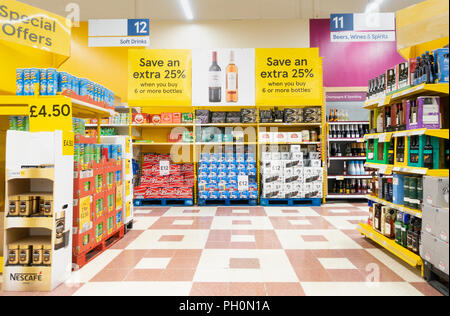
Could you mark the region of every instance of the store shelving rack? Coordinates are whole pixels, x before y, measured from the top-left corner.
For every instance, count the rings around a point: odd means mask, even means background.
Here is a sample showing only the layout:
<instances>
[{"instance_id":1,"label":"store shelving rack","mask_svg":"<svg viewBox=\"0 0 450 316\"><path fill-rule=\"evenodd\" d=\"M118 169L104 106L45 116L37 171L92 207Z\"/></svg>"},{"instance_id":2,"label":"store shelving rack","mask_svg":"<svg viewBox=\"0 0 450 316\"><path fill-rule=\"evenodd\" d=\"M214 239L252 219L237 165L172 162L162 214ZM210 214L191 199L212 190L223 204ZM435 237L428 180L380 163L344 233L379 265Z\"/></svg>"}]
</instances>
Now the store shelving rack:
<instances>
[{"instance_id":1,"label":"store shelving rack","mask_svg":"<svg viewBox=\"0 0 450 316\"><path fill-rule=\"evenodd\" d=\"M200 152L204 146L253 146L256 148L257 164L257 173L258 191L260 188L260 158L261 146L266 145L314 145L319 146L322 160L322 165L325 166L326 156L326 146L324 146L325 137L324 133L326 124L325 115L323 109L323 105L302 105L298 106L277 106L280 108L301 108L315 106L321 106L321 122L315 123L259 123L259 110L262 108L273 108L273 106L241 106L237 107L233 106L212 108L212 111L216 110L225 111L235 111L242 108L254 108L257 112L257 122L253 123L219 123L197 124L195 118L195 110L200 109L207 109L211 110L211 107L197 106L187 107L171 107L170 112L189 112L193 113L193 124L136 124L130 123L130 128L133 141L133 145L136 150L135 158L139 160L143 158L143 153L149 150L168 153L168 147L175 146L186 147L191 150L191 160L194 164L195 181L194 192L194 204L197 202L198 182L197 176L199 157ZM261 128L271 128L269 127L292 129L316 128L320 129L319 138L317 142L259 142L259 132ZM254 128L256 139L247 140L243 142L224 142L220 143L214 142L199 142L196 138L196 130L203 127L224 127L241 128L244 130L247 128ZM147 139L149 134L144 135L142 131L155 129L162 130L169 130L175 128L185 128L193 131L194 139L192 143L181 143L183 142L171 143L163 140L154 134L152 136L153 142L138 142L142 139ZM164 109L140 107L142 111L151 114L159 114L164 111L169 111ZM322 201L325 202L325 183L324 188ZM324 180L325 178L325 167L323 167L324 171Z\"/></svg>"},{"instance_id":2,"label":"store shelving rack","mask_svg":"<svg viewBox=\"0 0 450 316\"><path fill-rule=\"evenodd\" d=\"M71 117L84 118L97 118L99 123L101 118L109 117L115 115L115 111L75 98L63 95L49 96L28 96L0 95L0 118L4 127L9 128L9 116L27 116L29 113L29 106L33 104L68 104L71 108ZM44 291L48 291L65 281L71 274L59 272L57 275L51 277L51 284L47 284ZM73 154L70 155L71 163L63 170L72 171L67 179L70 179L70 184L64 185L66 189L72 188L73 182ZM2 145L0 148L6 152L6 146L2 146L6 141L6 132L2 132ZM70 227L72 227L71 223L72 215L72 199L71 197L70 212L66 212L66 216L70 218ZM71 256L72 252L71 245L71 238L69 239L70 249L68 255L70 267L69 273L71 269ZM23 290L35 290L37 289L25 286ZM3 170L4 166L1 166L0 176L4 177ZM72 132L72 125L66 127L66 130ZM6 262L2 258L3 264L1 269L6 266ZM8 228L5 222L5 236ZM29 225L28 221L23 221L24 225ZM96 129L100 130L100 124L98 124ZM14 220L10 223L17 225ZM4 198L0 204L4 205ZM100 137L98 137L98 142L100 141ZM73 195L72 189L70 195ZM53 268L49 271L53 272ZM70 233L70 237L73 235Z\"/></svg>"},{"instance_id":3,"label":"store shelving rack","mask_svg":"<svg viewBox=\"0 0 450 316\"><path fill-rule=\"evenodd\" d=\"M350 125L354 124L357 125L367 125L370 123L367 121L339 121L335 122L327 122L327 155L328 159L327 164L328 168L327 175L327 179L325 182L327 195L326 193L326 199L364 199L366 195L362 194L334 194L329 192L329 185L328 180L332 179L336 180L353 179L370 179L373 177L366 175L353 176L347 175L330 175L331 162L336 161L365 161L367 157L332 157L330 153L331 143L335 142L342 143L354 143L352 142L360 143L364 143L364 138L330 138L330 126Z\"/></svg>"},{"instance_id":4,"label":"store shelving rack","mask_svg":"<svg viewBox=\"0 0 450 316\"><path fill-rule=\"evenodd\" d=\"M426 52L448 45L449 41L448 33L443 33L439 30L447 30L449 26L448 17L448 2L439 0L425 1L396 12L397 46L398 51L405 59L414 58ZM403 99L431 95L445 98L445 106L448 111L449 83L438 83L436 84L422 84L405 88L374 99L370 99L366 101L364 108L372 110L396 103ZM422 258L375 231L365 223L360 223L357 228L361 233L412 266L420 268L424 277L424 265ZM439 169L435 170L384 164L366 163L366 166L377 169L380 174L387 174L398 173L449 177L449 169ZM428 135L440 138L449 139L448 129L434 130L423 129L417 130L370 134L365 136L366 139L375 138L382 142L387 142L393 137L420 135ZM421 211L414 210L368 195L369 200L382 204L421 218ZM426 24L426 29L422 26Z\"/></svg>"}]
</instances>

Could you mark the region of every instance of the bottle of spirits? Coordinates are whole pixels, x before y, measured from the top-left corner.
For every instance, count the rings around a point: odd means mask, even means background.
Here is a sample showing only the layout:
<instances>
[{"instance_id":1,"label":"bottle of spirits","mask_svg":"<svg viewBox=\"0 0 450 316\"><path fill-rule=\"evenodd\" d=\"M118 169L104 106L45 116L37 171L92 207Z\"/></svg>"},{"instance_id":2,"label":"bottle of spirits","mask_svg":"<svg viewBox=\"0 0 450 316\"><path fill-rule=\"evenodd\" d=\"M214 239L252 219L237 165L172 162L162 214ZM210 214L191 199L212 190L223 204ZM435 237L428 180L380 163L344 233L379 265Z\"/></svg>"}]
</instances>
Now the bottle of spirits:
<instances>
[{"instance_id":1,"label":"bottle of spirits","mask_svg":"<svg viewBox=\"0 0 450 316\"><path fill-rule=\"evenodd\" d=\"M405 150L404 143L404 137L398 137L397 140L397 149L396 147L397 155L397 162L399 163L403 163L404 161L404 148Z\"/></svg>"},{"instance_id":2,"label":"bottle of spirits","mask_svg":"<svg viewBox=\"0 0 450 316\"><path fill-rule=\"evenodd\" d=\"M222 86L222 71L220 67L217 62L217 52L213 50L212 55L212 64L209 69L209 102L213 102L216 103L221 102Z\"/></svg>"},{"instance_id":3,"label":"bottle of spirits","mask_svg":"<svg viewBox=\"0 0 450 316\"><path fill-rule=\"evenodd\" d=\"M230 51L230 60L229 64L226 69L226 101L229 102L238 102L238 69L236 65L235 64L235 56L234 51Z\"/></svg>"},{"instance_id":4,"label":"bottle of spirits","mask_svg":"<svg viewBox=\"0 0 450 316\"><path fill-rule=\"evenodd\" d=\"M343 166L343 175L346 176L347 174L347 163L348 162L344 161Z\"/></svg>"},{"instance_id":5,"label":"bottle of spirits","mask_svg":"<svg viewBox=\"0 0 450 316\"><path fill-rule=\"evenodd\" d=\"M390 209L387 214L385 218L385 226L384 233L385 231L385 236L391 239L395 238L395 211L392 209Z\"/></svg>"},{"instance_id":6,"label":"bottle of spirits","mask_svg":"<svg viewBox=\"0 0 450 316\"><path fill-rule=\"evenodd\" d=\"M396 219L394 224L395 230L395 240L397 244L401 245L401 240L402 236L401 229L403 222L403 217L404 213L398 211L396 214Z\"/></svg>"},{"instance_id":7,"label":"bottle of spirits","mask_svg":"<svg viewBox=\"0 0 450 316\"><path fill-rule=\"evenodd\" d=\"M407 246L407 231L409 230L410 224L410 215L408 214L404 214L403 217L403 222L401 228L401 245L406 248Z\"/></svg>"},{"instance_id":8,"label":"bottle of spirits","mask_svg":"<svg viewBox=\"0 0 450 316\"><path fill-rule=\"evenodd\" d=\"M394 156L395 142L395 138L392 137L390 143L390 145L388 151L388 164L393 165L394 163Z\"/></svg>"},{"instance_id":9,"label":"bottle of spirits","mask_svg":"<svg viewBox=\"0 0 450 316\"><path fill-rule=\"evenodd\" d=\"M434 169L433 168L433 147L431 144L431 140L430 136L427 136L427 141L425 146L424 147L424 168Z\"/></svg>"},{"instance_id":10,"label":"bottle of spirits","mask_svg":"<svg viewBox=\"0 0 450 316\"><path fill-rule=\"evenodd\" d=\"M330 108L330 112L328 120L329 122L333 122L333 110L331 109Z\"/></svg>"},{"instance_id":11,"label":"bottle of spirits","mask_svg":"<svg viewBox=\"0 0 450 316\"><path fill-rule=\"evenodd\" d=\"M377 204L375 205L374 218L374 227L373 227L376 231L381 232L381 204Z\"/></svg>"}]
</instances>

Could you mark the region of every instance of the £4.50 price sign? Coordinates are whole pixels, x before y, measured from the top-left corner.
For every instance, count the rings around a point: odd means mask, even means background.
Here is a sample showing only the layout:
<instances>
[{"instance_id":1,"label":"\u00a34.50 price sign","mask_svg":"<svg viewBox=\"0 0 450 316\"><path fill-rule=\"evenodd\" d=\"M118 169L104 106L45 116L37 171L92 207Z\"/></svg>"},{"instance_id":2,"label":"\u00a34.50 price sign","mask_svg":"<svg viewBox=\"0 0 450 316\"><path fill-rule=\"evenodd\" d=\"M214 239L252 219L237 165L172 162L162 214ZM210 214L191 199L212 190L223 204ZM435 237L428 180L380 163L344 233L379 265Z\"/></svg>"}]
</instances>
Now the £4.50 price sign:
<instances>
[{"instance_id":1,"label":"\u00a34.50 price sign","mask_svg":"<svg viewBox=\"0 0 450 316\"><path fill-rule=\"evenodd\" d=\"M72 103L66 98L40 98L35 100L37 101L29 104L28 111L31 132L40 132L60 130L65 131L69 131L73 130L72 123Z\"/></svg>"},{"instance_id":2,"label":"\u00a34.50 price sign","mask_svg":"<svg viewBox=\"0 0 450 316\"><path fill-rule=\"evenodd\" d=\"M256 49L256 105L323 105L323 84L322 61L319 55L318 48L297 48L293 49Z\"/></svg>"}]
</instances>

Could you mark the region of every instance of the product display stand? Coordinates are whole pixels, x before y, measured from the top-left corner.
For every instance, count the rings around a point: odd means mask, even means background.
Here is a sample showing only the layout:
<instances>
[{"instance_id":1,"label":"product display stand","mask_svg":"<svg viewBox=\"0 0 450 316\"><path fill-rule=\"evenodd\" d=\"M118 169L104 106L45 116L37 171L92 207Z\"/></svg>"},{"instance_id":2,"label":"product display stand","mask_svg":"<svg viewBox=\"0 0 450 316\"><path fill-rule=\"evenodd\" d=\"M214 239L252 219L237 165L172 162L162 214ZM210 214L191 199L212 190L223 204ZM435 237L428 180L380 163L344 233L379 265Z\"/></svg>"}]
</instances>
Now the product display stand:
<instances>
[{"instance_id":1,"label":"product display stand","mask_svg":"<svg viewBox=\"0 0 450 316\"><path fill-rule=\"evenodd\" d=\"M416 57L448 45L448 37L436 38L437 33L427 31L410 16L420 15L422 20L433 20L431 29L436 28L436 21L443 22L440 18L431 15L440 13L430 6L438 5L449 6L439 1L427 1L397 12L397 28L399 53L409 60L406 79L411 85L386 93L383 88L370 92L364 108L371 110L370 128L372 132L364 137L367 142L367 162L365 166L376 170L369 196L370 214L367 223L360 223L357 228L364 235L412 266L420 268L423 277L444 294L448 295L448 248L448 183L449 171L448 167L449 135L448 123L449 99L449 83L441 83L442 77L436 77L436 83L416 83L425 77L415 77L419 70L430 77L438 60L434 59L433 64L429 69L420 68L411 76ZM386 91L389 84L400 86L398 77L386 84ZM447 288L438 282L439 278L447 281Z\"/></svg>"},{"instance_id":2,"label":"product display stand","mask_svg":"<svg viewBox=\"0 0 450 316\"><path fill-rule=\"evenodd\" d=\"M327 186L327 199L363 199L367 190L367 182L373 177L364 170L354 170L352 175L350 171L350 165L355 164L359 166L363 166L366 160L365 154L363 154L365 147L364 138L360 137L344 137L346 138L331 137L336 128L346 129L351 126L362 127L369 125L369 121L344 121L340 122L327 122L327 136L328 166L326 186ZM330 133L330 129L333 129L333 133ZM349 151L344 149L352 149Z\"/></svg>"},{"instance_id":3,"label":"product display stand","mask_svg":"<svg viewBox=\"0 0 450 316\"><path fill-rule=\"evenodd\" d=\"M131 230L133 223L133 182L133 172L132 168L133 150L131 143L131 136L101 136L101 144L114 144L122 146L122 179L121 184L116 187L116 208L118 211L120 203L122 206L122 215L124 226Z\"/></svg>"},{"instance_id":4,"label":"product display stand","mask_svg":"<svg viewBox=\"0 0 450 316\"><path fill-rule=\"evenodd\" d=\"M72 235L71 230L73 182L73 155L64 153L63 135L62 131L36 133L9 131L7 138L6 161L6 199L7 211L5 215L5 248L8 258L4 263L3 283L5 291L50 291L69 278L71 270Z\"/></svg>"},{"instance_id":5,"label":"product display stand","mask_svg":"<svg viewBox=\"0 0 450 316\"><path fill-rule=\"evenodd\" d=\"M139 177L134 182L134 206L191 206L195 204L196 195L193 191L189 196L181 189L179 193L172 190L170 185L160 185L164 190L163 194L157 194L150 189L156 188L154 184L138 185L142 180L144 169L144 157L149 154L162 155L167 158L168 166L174 170L167 170L167 174L161 168L161 163L158 161L153 161L155 166L159 163L158 171L146 170L148 176L152 175L157 178L173 176L176 169L187 164L193 164L195 155L194 142L189 139L193 137L194 125L192 120L182 123L180 117L176 124L172 120L172 113L190 114L192 119L193 115L193 111L192 107L170 107L170 109L154 107L141 107L130 108L130 134L133 141L133 158L140 163ZM170 122L163 122L167 117L170 117ZM153 193L148 196L149 190ZM148 116L151 121L146 121Z\"/></svg>"}]
</instances>

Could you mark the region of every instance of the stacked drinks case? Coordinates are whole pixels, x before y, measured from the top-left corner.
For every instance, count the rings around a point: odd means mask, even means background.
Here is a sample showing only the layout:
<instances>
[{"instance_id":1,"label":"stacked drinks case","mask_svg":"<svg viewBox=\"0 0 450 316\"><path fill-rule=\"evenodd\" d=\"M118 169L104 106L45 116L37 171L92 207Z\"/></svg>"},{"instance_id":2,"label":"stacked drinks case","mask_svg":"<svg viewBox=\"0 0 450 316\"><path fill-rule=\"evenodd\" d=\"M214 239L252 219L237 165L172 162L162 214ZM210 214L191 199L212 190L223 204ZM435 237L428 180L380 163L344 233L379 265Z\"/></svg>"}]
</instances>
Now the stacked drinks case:
<instances>
[{"instance_id":1,"label":"stacked drinks case","mask_svg":"<svg viewBox=\"0 0 450 316\"><path fill-rule=\"evenodd\" d=\"M93 256L100 253L106 249L106 240L112 237L122 238L124 232L123 209L123 198L122 155L112 154L117 149L121 150L121 146L112 147L108 145L95 144L95 139L78 135L76 139L74 169L74 205L73 228L73 268L77 269L83 266ZM81 158L84 156L89 158Z\"/></svg>"}]
</instances>

